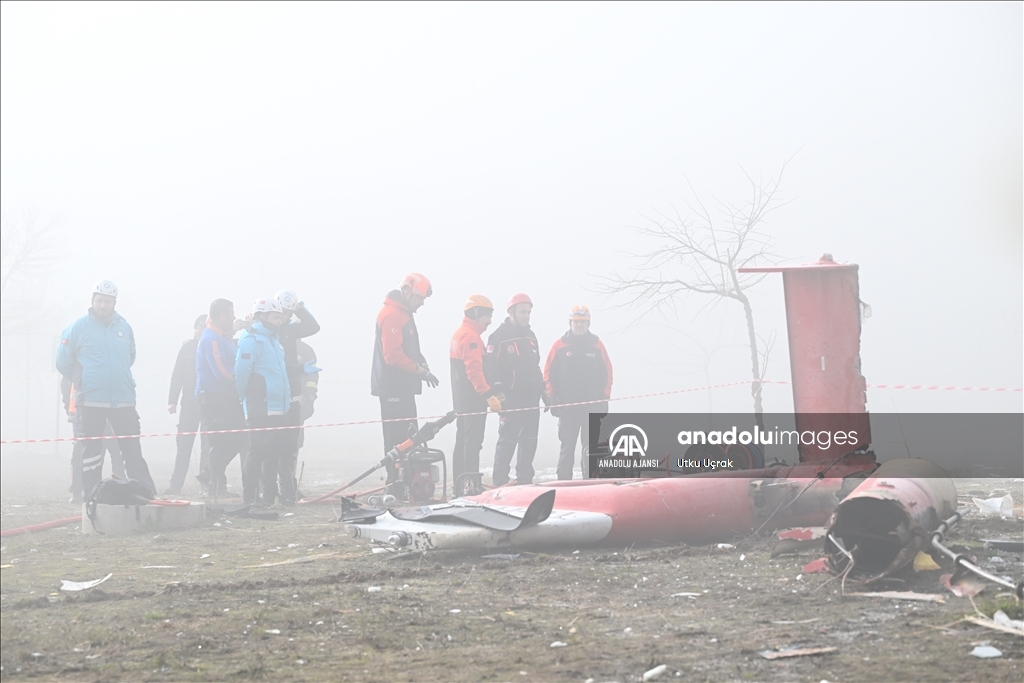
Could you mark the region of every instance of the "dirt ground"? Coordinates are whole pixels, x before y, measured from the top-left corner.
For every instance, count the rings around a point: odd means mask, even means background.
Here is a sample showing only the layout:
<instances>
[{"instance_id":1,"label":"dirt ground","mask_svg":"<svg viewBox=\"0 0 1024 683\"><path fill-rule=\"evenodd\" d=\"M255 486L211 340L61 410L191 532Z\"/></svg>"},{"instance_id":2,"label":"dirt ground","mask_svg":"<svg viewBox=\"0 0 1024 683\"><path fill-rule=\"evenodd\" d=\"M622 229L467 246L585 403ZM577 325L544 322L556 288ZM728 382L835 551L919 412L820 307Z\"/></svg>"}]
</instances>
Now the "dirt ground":
<instances>
[{"instance_id":1,"label":"dirt ground","mask_svg":"<svg viewBox=\"0 0 1024 683\"><path fill-rule=\"evenodd\" d=\"M287 681L640 681L644 672L664 663L668 669L656 680L873 681L1021 681L1024 676L1024 640L959 621L976 610L968 599L955 597L939 585L939 575L950 570L907 573L879 588L941 594L945 603L841 596L838 582L823 574L801 574L802 567L821 553L770 557L774 538L727 539L735 548L672 546L522 552L513 559L487 559L480 553L441 552L404 559L373 551L368 541L349 539L330 506L301 506L279 521L225 520L195 531L116 538L83 535L79 525L2 539L0 678L4 680ZM981 563L1017 580L1024 572L1020 556L986 549L979 538L1024 538L1023 521L969 517L948 538L954 546L969 547ZM4 530L78 513L74 507L5 487L0 520ZM971 493L1009 492L1021 502L1021 481L958 481L962 504L969 504ZM990 584L974 601L988 615L1001 606L1021 617L1013 597ZM833 653L769 661L758 652L795 646L837 648ZM80 593L60 592L61 579L81 581L100 578L113 574L103 585ZM989 643L1004 653L997 659L979 659L968 654L979 643Z\"/></svg>"}]
</instances>

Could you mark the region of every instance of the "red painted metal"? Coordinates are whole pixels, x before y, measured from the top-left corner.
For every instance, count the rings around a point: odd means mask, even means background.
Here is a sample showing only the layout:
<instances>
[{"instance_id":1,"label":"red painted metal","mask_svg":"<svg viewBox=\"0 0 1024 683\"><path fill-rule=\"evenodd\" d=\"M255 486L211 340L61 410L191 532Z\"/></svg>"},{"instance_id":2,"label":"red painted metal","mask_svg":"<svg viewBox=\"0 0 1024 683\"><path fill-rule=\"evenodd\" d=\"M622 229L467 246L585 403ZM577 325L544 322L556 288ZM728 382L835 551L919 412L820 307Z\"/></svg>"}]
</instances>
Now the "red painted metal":
<instances>
[{"instance_id":1,"label":"red painted metal","mask_svg":"<svg viewBox=\"0 0 1024 683\"><path fill-rule=\"evenodd\" d=\"M479 503L526 508L541 492L557 488L553 509L603 513L612 517L612 528L602 543L627 544L639 542L707 542L756 531L763 526L768 530L796 526L824 525L838 504L843 475L864 470L862 465L838 465L830 470L828 477L817 479L814 475L824 467L814 464L731 473L744 476L715 476L695 475L673 478L615 480L580 480L547 484L501 487L468 499Z\"/></svg>"},{"instance_id":2,"label":"red painted metal","mask_svg":"<svg viewBox=\"0 0 1024 683\"><path fill-rule=\"evenodd\" d=\"M884 578L913 561L918 552L927 548L931 534L957 510L957 495L954 483L942 468L924 459L900 459L886 462L854 489L838 506L831 520L825 546L830 565L837 572L848 567L848 556L853 555L855 572L868 582ZM837 538L844 548L838 547Z\"/></svg>"},{"instance_id":3,"label":"red painted metal","mask_svg":"<svg viewBox=\"0 0 1024 683\"><path fill-rule=\"evenodd\" d=\"M794 405L797 430L852 430L857 432L861 443L870 443L870 425L866 409L866 383L861 373L860 350L860 327L861 304L859 296L858 264L837 264L828 253L815 263L795 266L740 269L745 273L783 273ZM812 445L800 445L801 462L817 460L830 462L845 454L846 446L833 444L829 449L822 450Z\"/></svg>"}]
</instances>

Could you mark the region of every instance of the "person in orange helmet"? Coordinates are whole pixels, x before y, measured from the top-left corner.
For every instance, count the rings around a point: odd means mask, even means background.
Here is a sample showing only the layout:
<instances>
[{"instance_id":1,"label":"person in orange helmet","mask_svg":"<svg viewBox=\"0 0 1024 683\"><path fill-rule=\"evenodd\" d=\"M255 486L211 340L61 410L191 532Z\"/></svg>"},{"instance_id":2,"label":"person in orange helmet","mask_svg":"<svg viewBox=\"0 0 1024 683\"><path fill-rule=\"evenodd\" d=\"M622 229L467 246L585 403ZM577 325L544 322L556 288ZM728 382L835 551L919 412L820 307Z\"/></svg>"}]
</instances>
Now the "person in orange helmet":
<instances>
[{"instance_id":1,"label":"person in orange helmet","mask_svg":"<svg viewBox=\"0 0 1024 683\"><path fill-rule=\"evenodd\" d=\"M507 302L508 317L488 338L485 366L487 377L493 388L506 396L505 408L514 410L503 412L500 416L492 479L495 486L508 484L512 458L516 456L516 480L518 484L532 484L535 473L533 462L537 447L540 412L539 404L545 393L544 381L540 367L540 354L537 337L529 325L533 303L526 293L516 293Z\"/></svg>"},{"instance_id":2,"label":"person in orange helmet","mask_svg":"<svg viewBox=\"0 0 1024 683\"><path fill-rule=\"evenodd\" d=\"M561 444L556 471L558 480L572 479L577 439L582 441L581 467L583 478L589 477L589 414L607 414L613 379L612 367L607 351L598 337L590 332L591 315L586 306L574 306L569 317L570 329L554 343L549 353L543 374L546 388L552 404L585 404L554 407L550 410L558 419L558 434Z\"/></svg>"},{"instance_id":3,"label":"person in orange helmet","mask_svg":"<svg viewBox=\"0 0 1024 683\"><path fill-rule=\"evenodd\" d=\"M440 382L431 372L421 351L414 315L432 293L431 282L420 273L410 273L403 280L399 288L388 293L376 321L375 340L371 374L371 395L379 397L382 420L401 420L383 423L384 450L385 454L404 441L418 429L415 396L422 393L423 382L433 389Z\"/></svg>"},{"instance_id":4,"label":"person in orange helmet","mask_svg":"<svg viewBox=\"0 0 1024 683\"><path fill-rule=\"evenodd\" d=\"M490 325L494 306L486 296L472 294L465 303L463 322L453 335L450 346L451 377L454 409L459 415L457 419L457 433L452 459L452 473L456 496L471 495L482 492L479 469L479 455L483 444L487 409L498 412L502 409L503 396L495 392L487 381L483 369L484 345L481 334Z\"/></svg>"}]
</instances>

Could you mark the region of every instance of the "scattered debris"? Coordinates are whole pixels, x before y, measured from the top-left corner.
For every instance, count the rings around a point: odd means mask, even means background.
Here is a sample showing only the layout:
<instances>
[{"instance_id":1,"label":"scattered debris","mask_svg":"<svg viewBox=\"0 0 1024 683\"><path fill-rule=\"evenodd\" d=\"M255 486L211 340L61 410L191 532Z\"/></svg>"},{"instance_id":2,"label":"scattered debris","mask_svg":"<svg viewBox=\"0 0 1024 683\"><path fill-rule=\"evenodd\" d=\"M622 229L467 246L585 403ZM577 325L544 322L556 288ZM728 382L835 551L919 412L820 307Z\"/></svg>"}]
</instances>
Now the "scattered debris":
<instances>
[{"instance_id":1,"label":"scattered debris","mask_svg":"<svg viewBox=\"0 0 1024 683\"><path fill-rule=\"evenodd\" d=\"M928 554L921 550L914 559L913 564L913 569L917 572L938 570L942 568L934 561L931 555Z\"/></svg>"},{"instance_id":2,"label":"scattered debris","mask_svg":"<svg viewBox=\"0 0 1024 683\"><path fill-rule=\"evenodd\" d=\"M454 609L450 609L449 612L451 614L457 614L461 613L462 610L458 608L452 608Z\"/></svg>"},{"instance_id":3,"label":"scattered debris","mask_svg":"<svg viewBox=\"0 0 1024 683\"><path fill-rule=\"evenodd\" d=\"M1001 651L994 647L986 645L978 645L968 654L980 658L996 658L1001 657L1003 653Z\"/></svg>"},{"instance_id":4,"label":"scattered debris","mask_svg":"<svg viewBox=\"0 0 1024 683\"><path fill-rule=\"evenodd\" d=\"M482 555L481 559L508 560L514 560L520 557L520 554L517 553L513 554L494 554Z\"/></svg>"},{"instance_id":5,"label":"scattered debris","mask_svg":"<svg viewBox=\"0 0 1024 683\"><path fill-rule=\"evenodd\" d=\"M786 658L816 655L833 653L837 651L837 647L812 647L810 648L785 648L777 650L767 650L757 653L762 657L769 660L774 660Z\"/></svg>"},{"instance_id":6,"label":"scattered debris","mask_svg":"<svg viewBox=\"0 0 1024 683\"><path fill-rule=\"evenodd\" d=\"M968 616L964 618L965 621L993 630L1018 636L1024 637L1024 629L1011 625L1014 623L1019 624L1022 622L1015 620L1011 620L1003 613L1004 616L1010 624L981 616ZM997 615L1002 611L1000 610Z\"/></svg>"},{"instance_id":7,"label":"scattered debris","mask_svg":"<svg viewBox=\"0 0 1024 683\"><path fill-rule=\"evenodd\" d=\"M718 549L733 549L736 547L732 544L726 543L718 543L717 546Z\"/></svg>"},{"instance_id":8,"label":"scattered debris","mask_svg":"<svg viewBox=\"0 0 1024 683\"><path fill-rule=\"evenodd\" d=\"M381 592L382 588L378 586L370 586L366 589L368 593L374 593Z\"/></svg>"},{"instance_id":9,"label":"scattered debris","mask_svg":"<svg viewBox=\"0 0 1024 683\"><path fill-rule=\"evenodd\" d=\"M166 565L148 565L140 567L140 569L176 569L176 566Z\"/></svg>"},{"instance_id":10,"label":"scattered debris","mask_svg":"<svg viewBox=\"0 0 1024 683\"><path fill-rule=\"evenodd\" d=\"M827 558L819 558L807 564L803 567L802 572L807 574L818 573L825 573L830 572Z\"/></svg>"},{"instance_id":11,"label":"scattered debris","mask_svg":"<svg viewBox=\"0 0 1024 683\"><path fill-rule=\"evenodd\" d=\"M1015 630L1020 631L1023 636L1024 634L1024 620L1016 620L1012 619L1002 610L998 610L993 616L993 621L1001 625L1009 627Z\"/></svg>"},{"instance_id":12,"label":"scattered debris","mask_svg":"<svg viewBox=\"0 0 1024 683\"><path fill-rule=\"evenodd\" d=\"M550 647L553 648L557 648L566 647L567 643L560 641L556 641L551 643Z\"/></svg>"},{"instance_id":13,"label":"scattered debris","mask_svg":"<svg viewBox=\"0 0 1024 683\"><path fill-rule=\"evenodd\" d=\"M77 582L61 579L62 584L60 590L70 592L87 590L101 584L111 578L113 574L109 573L104 577L93 581Z\"/></svg>"},{"instance_id":14,"label":"scattered debris","mask_svg":"<svg viewBox=\"0 0 1024 683\"><path fill-rule=\"evenodd\" d=\"M984 517L997 515L1004 518L1008 518L1013 516L1013 500L1011 494L1007 494L1001 497L996 497L987 499L971 498L976 506L980 515Z\"/></svg>"},{"instance_id":15,"label":"scattered debris","mask_svg":"<svg viewBox=\"0 0 1024 683\"><path fill-rule=\"evenodd\" d=\"M663 674L667 669L667 665L661 664L645 672L642 676L642 681L646 682L657 678Z\"/></svg>"},{"instance_id":16,"label":"scattered debris","mask_svg":"<svg viewBox=\"0 0 1024 683\"><path fill-rule=\"evenodd\" d=\"M847 596L862 597L873 597L915 601L925 601L930 602L945 603L945 599L942 595L934 594L927 594L910 591L880 591L880 592L846 593Z\"/></svg>"},{"instance_id":17,"label":"scattered debris","mask_svg":"<svg viewBox=\"0 0 1024 683\"><path fill-rule=\"evenodd\" d=\"M779 625L791 625L812 623L816 621L820 620L820 616L819 618L811 618L809 619L796 621L792 620L774 620L769 623Z\"/></svg>"},{"instance_id":18,"label":"scattered debris","mask_svg":"<svg viewBox=\"0 0 1024 683\"><path fill-rule=\"evenodd\" d=\"M282 632L278 629L266 629L265 628L264 633L271 635L280 635L281 633Z\"/></svg>"},{"instance_id":19,"label":"scattered debris","mask_svg":"<svg viewBox=\"0 0 1024 683\"><path fill-rule=\"evenodd\" d=\"M685 597L693 599L702 595L701 593L687 592L681 592L677 593L673 593L670 597Z\"/></svg>"},{"instance_id":20,"label":"scattered debris","mask_svg":"<svg viewBox=\"0 0 1024 683\"><path fill-rule=\"evenodd\" d=\"M992 549L1010 552L1020 553L1024 553L1024 540L987 539L983 539L986 549Z\"/></svg>"},{"instance_id":21,"label":"scattered debris","mask_svg":"<svg viewBox=\"0 0 1024 683\"><path fill-rule=\"evenodd\" d=\"M945 574L940 577L940 583L958 597L965 597L972 598L984 590L987 585L978 578L968 574L963 574L954 578L954 574Z\"/></svg>"}]
</instances>

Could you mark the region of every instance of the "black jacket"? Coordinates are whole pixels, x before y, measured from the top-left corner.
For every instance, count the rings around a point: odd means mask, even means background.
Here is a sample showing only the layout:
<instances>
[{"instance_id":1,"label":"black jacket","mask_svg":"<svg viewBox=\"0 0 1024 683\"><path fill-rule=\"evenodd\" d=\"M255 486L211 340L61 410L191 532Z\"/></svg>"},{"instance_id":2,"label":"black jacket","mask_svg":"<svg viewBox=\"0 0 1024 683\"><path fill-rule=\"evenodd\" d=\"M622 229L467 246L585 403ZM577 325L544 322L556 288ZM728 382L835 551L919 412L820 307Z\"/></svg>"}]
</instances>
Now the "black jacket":
<instances>
[{"instance_id":1,"label":"black jacket","mask_svg":"<svg viewBox=\"0 0 1024 683\"><path fill-rule=\"evenodd\" d=\"M289 380L292 400L296 401L302 394L303 382L301 381L303 373L303 365L308 358L301 358L298 346L298 340L316 334L321 329L318 323L301 302L294 311L297 321L285 325L277 335L284 349L286 366Z\"/></svg>"},{"instance_id":2,"label":"black jacket","mask_svg":"<svg viewBox=\"0 0 1024 683\"><path fill-rule=\"evenodd\" d=\"M613 379L612 368L606 349L597 336L589 332L579 336L573 334L571 330L554 342L545 366L544 377L549 392L554 403L571 403L606 399L610 397ZM597 405L590 412L601 412L607 408Z\"/></svg>"},{"instance_id":3,"label":"black jacket","mask_svg":"<svg viewBox=\"0 0 1024 683\"><path fill-rule=\"evenodd\" d=\"M484 361L484 368L487 379L496 393L503 393L506 397L506 408L523 408L537 406L544 389L537 338L531 328L518 326L507 317L504 322L489 336Z\"/></svg>"},{"instance_id":4,"label":"black jacket","mask_svg":"<svg viewBox=\"0 0 1024 683\"><path fill-rule=\"evenodd\" d=\"M180 349L172 372L168 400L168 405L177 405L180 396L182 405L195 405L196 401L197 369L196 356L199 341L195 338L184 341Z\"/></svg>"}]
</instances>

